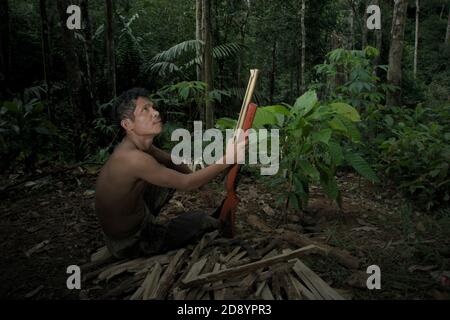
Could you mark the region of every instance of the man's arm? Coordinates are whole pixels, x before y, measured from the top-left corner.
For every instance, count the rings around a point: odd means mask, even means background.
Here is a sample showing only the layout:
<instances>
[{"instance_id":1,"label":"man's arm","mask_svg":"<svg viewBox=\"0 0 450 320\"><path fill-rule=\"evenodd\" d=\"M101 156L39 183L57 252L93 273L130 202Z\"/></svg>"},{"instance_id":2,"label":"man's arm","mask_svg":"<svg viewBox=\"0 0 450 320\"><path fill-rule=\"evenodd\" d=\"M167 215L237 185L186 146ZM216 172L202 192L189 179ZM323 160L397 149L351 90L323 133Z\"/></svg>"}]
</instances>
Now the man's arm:
<instances>
[{"instance_id":1,"label":"man's arm","mask_svg":"<svg viewBox=\"0 0 450 320\"><path fill-rule=\"evenodd\" d=\"M178 165L174 164L171 158L170 154L152 145L149 150L148 153L153 156L156 160L167 167L182 173L188 174L193 172L189 168L186 164L182 164Z\"/></svg>"},{"instance_id":2,"label":"man's arm","mask_svg":"<svg viewBox=\"0 0 450 320\"><path fill-rule=\"evenodd\" d=\"M152 184L163 187L172 188L180 190L191 190L196 189L204 185L210 181L229 166L229 164L214 164L193 173L182 173L167 167L159 163L152 155L138 151L136 151L129 155L127 162L129 163L131 172L135 177L146 181Z\"/></svg>"}]
</instances>

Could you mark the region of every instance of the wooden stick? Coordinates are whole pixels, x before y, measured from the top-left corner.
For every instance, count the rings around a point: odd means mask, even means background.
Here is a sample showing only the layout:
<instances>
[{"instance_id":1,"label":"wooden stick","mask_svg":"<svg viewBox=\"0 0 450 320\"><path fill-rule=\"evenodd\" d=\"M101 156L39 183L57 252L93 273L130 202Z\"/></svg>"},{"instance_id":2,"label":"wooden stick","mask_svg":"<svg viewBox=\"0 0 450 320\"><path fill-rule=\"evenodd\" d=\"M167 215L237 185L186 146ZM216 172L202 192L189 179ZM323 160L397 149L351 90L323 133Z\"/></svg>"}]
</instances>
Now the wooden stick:
<instances>
[{"instance_id":1,"label":"wooden stick","mask_svg":"<svg viewBox=\"0 0 450 320\"><path fill-rule=\"evenodd\" d=\"M177 272L182 265L184 261L184 257L186 257L187 253L186 249L182 248L176 254L172 259L169 264L165 271L160 280L159 285L156 291L155 298L160 300L165 298L169 290L172 285Z\"/></svg>"},{"instance_id":2,"label":"wooden stick","mask_svg":"<svg viewBox=\"0 0 450 320\"><path fill-rule=\"evenodd\" d=\"M250 71L250 77L246 91L241 109L236 127L234 132L233 139L236 139L236 135L238 131L238 129L242 129L245 118L247 113L248 107L252 99L257 79L259 74L259 70L257 69L253 69L251 70Z\"/></svg>"},{"instance_id":3,"label":"wooden stick","mask_svg":"<svg viewBox=\"0 0 450 320\"><path fill-rule=\"evenodd\" d=\"M191 287L232 277L238 275L243 275L252 271L272 265L276 263L285 261L296 258L304 254L305 252L316 249L316 246L312 245L302 248L298 249L286 254L277 255L277 256L237 267L210 273L202 274L195 278L187 280L185 278L182 282L182 287Z\"/></svg>"},{"instance_id":4,"label":"wooden stick","mask_svg":"<svg viewBox=\"0 0 450 320\"><path fill-rule=\"evenodd\" d=\"M326 283L316 274L298 259L297 258L293 269L297 274L301 280L305 283L314 294L322 297L327 300L344 300L344 298L340 295Z\"/></svg>"},{"instance_id":5,"label":"wooden stick","mask_svg":"<svg viewBox=\"0 0 450 320\"><path fill-rule=\"evenodd\" d=\"M158 281L160 278L162 271L162 267L157 261L154 266L152 272L149 272L149 273L144 281L143 288L143 300L147 300L156 298L156 293Z\"/></svg>"},{"instance_id":6,"label":"wooden stick","mask_svg":"<svg viewBox=\"0 0 450 320\"><path fill-rule=\"evenodd\" d=\"M280 234L276 236L285 241L300 247L311 245L315 245L319 249L318 252L326 256L330 256L334 258L341 264L351 269L358 269L360 263L358 259L354 257L348 252L344 250L326 245L304 237L294 232L283 229L279 229L276 231Z\"/></svg>"}]
</instances>

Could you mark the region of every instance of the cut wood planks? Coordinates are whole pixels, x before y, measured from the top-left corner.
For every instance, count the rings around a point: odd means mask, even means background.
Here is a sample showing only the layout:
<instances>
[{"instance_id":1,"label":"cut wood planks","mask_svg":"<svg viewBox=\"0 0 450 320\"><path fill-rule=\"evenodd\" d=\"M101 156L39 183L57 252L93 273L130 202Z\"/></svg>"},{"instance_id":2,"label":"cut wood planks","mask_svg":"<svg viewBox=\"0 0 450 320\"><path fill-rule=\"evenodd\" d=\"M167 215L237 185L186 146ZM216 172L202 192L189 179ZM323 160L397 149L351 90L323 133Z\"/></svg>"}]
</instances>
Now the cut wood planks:
<instances>
[{"instance_id":1,"label":"cut wood planks","mask_svg":"<svg viewBox=\"0 0 450 320\"><path fill-rule=\"evenodd\" d=\"M280 278L281 284L284 289L285 289L288 299L289 300L299 300L303 299L301 294L294 285L291 280L288 272L285 271L281 273Z\"/></svg>"},{"instance_id":2,"label":"cut wood planks","mask_svg":"<svg viewBox=\"0 0 450 320\"><path fill-rule=\"evenodd\" d=\"M244 275L248 273L264 267L270 266L278 262L286 261L291 259L296 258L302 255L306 252L316 249L315 245L311 245L306 247L295 250L289 253L278 255L271 258L265 259L259 261L244 265L216 272L213 272L200 275L198 277L191 279L182 281L182 287L191 287L215 281L233 277L237 275Z\"/></svg>"},{"instance_id":3,"label":"cut wood planks","mask_svg":"<svg viewBox=\"0 0 450 320\"><path fill-rule=\"evenodd\" d=\"M275 299L269 287L266 282L261 292L261 298L264 300L275 300Z\"/></svg>"},{"instance_id":4,"label":"cut wood planks","mask_svg":"<svg viewBox=\"0 0 450 320\"><path fill-rule=\"evenodd\" d=\"M91 255L90 260L91 262L95 262L108 259L108 258L112 258L112 256L106 246L102 246L104 247L99 248L96 252Z\"/></svg>"},{"instance_id":5,"label":"cut wood planks","mask_svg":"<svg viewBox=\"0 0 450 320\"><path fill-rule=\"evenodd\" d=\"M188 280L193 278L199 275L205 265L207 261L207 258L203 258L201 259L192 265L192 266L189 270L185 278L186 279Z\"/></svg>"},{"instance_id":6,"label":"cut wood planks","mask_svg":"<svg viewBox=\"0 0 450 320\"><path fill-rule=\"evenodd\" d=\"M219 290L214 290L213 293L214 300L224 300L225 298L225 289L217 289ZM217 272L223 269L224 271L225 267L225 266L218 263L217 263L214 265L213 272ZM223 281L218 281L212 284L215 285L219 285L223 283Z\"/></svg>"},{"instance_id":7,"label":"cut wood planks","mask_svg":"<svg viewBox=\"0 0 450 320\"><path fill-rule=\"evenodd\" d=\"M143 300L155 299L156 297L156 291L158 287L158 283L160 279L162 271L162 266L157 262L156 262L151 272L149 272L143 284Z\"/></svg>"},{"instance_id":8,"label":"cut wood planks","mask_svg":"<svg viewBox=\"0 0 450 320\"><path fill-rule=\"evenodd\" d=\"M173 284L177 271L179 270L184 262L184 258L186 257L188 252L184 249L180 249L175 255L170 262L160 280L158 287L156 291L155 298L160 300L166 297L169 290Z\"/></svg>"},{"instance_id":9,"label":"cut wood planks","mask_svg":"<svg viewBox=\"0 0 450 320\"><path fill-rule=\"evenodd\" d=\"M192 265L192 266L188 272L185 279L190 279L195 277L198 276L204 267L207 261L207 258L203 258L198 261ZM200 289L201 288L194 288L187 293L186 298L188 300L192 300L196 299L199 293Z\"/></svg>"},{"instance_id":10,"label":"cut wood planks","mask_svg":"<svg viewBox=\"0 0 450 320\"><path fill-rule=\"evenodd\" d=\"M309 300L322 300L324 299L320 296L316 297L313 293L297 280L293 275L289 274L289 278L295 289L300 293L301 297L306 299Z\"/></svg>"},{"instance_id":11,"label":"cut wood planks","mask_svg":"<svg viewBox=\"0 0 450 320\"><path fill-rule=\"evenodd\" d=\"M315 295L317 298L321 297L326 300L344 300L344 298L340 295L316 274L304 264L299 260L297 259L293 269L299 277Z\"/></svg>"},{"instance_id":12,"label":"cut wood planks","mask_svg":"<svg viewBox=\"0 0 450 320\"><path fill-rule=\"evenodd\" d=\"M113 265L109 268L106 269L99 274L98 277L99 280L108 280L122 273L127 271L131 268L137 265L146 259L142 258L138 258L123 263L118 265Z\"/></svg>"}]
</instances>

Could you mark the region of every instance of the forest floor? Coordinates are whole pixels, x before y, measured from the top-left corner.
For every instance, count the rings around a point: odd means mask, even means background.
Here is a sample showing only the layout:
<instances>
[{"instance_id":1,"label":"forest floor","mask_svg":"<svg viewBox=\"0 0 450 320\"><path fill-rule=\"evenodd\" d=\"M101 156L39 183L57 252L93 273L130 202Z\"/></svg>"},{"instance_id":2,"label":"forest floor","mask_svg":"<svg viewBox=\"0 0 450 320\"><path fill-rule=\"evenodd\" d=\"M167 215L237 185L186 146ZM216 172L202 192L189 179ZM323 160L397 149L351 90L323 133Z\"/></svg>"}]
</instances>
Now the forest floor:
<instances>
[{"instance_id":1,"label":"forest floor","mask_svg":"<svg viewBox=\"0 0 450 320\"><path fill-rule=\"evenodd\" d=\"M450 214L444 211L427 213L410 209L392 187L377 188L350 174L343 174L338 178L343 197L343 212L339 211L336 205L325 197L317 187L310 190L310 204L305 212L287 212L274 206L281 190L269 190L260 180L245 176L241 179L238 190L241 201L237 215L237 234L252 233L259 236L270 235L271 230L281 227L309 236L318 241L348 251L361 261L360 270L351 270L340 265L331 257L307 257L308 266L329 284L345 293L345 297L352 299L450 299ZM98 168L90 167L77 168L47 175L33 180L22 175L10 175L1 177L3 186L23 181L28 181L2 194L0 208L0 250L2 257L0 261L0 299L79 299L79 291L66 289L66 268L70 265L81 265L89 261L90 255L104 245L102 233L94 211L94 189ZM214 181L208 190L192 192L177 192L166 210L181 212L185 210L202 208L211 213L226 195L222 181ZM368 290L365 286L366 270L369 265L378 265L381 270L381 290Z\"/></svg>"}]
</instances>

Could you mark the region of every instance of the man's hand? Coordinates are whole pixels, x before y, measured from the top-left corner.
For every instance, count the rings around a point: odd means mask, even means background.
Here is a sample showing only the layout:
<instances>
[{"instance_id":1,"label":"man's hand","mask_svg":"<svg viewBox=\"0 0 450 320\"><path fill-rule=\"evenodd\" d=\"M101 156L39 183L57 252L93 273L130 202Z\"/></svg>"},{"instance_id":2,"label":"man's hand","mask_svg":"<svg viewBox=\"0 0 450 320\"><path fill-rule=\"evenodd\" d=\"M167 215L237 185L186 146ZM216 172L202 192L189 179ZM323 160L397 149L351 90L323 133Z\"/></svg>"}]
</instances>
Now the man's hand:
<instances>
[{"instance_id":1,"label":"man's hand","mask_svg":"<svg viewBox=\"0 0 450 320\"><path fill-rule=\"evenodd\" d=\"M244 133L241 129L236 137L236 141L232 137L227 143L224 157L218 160L216 163L235 164L237 163L242 164L245 162L245 156L246 148L248 144L248 131Z\"/></svg>"}]
</instances>

